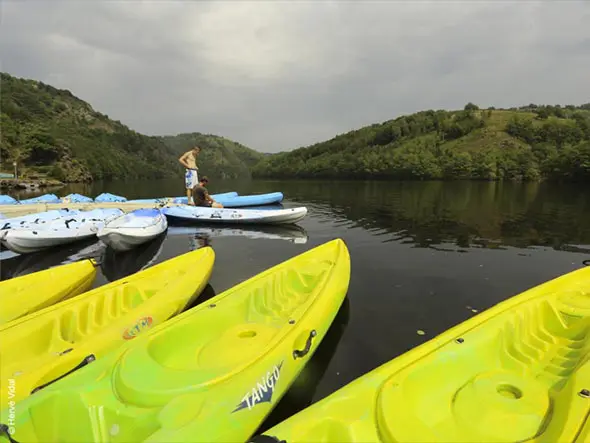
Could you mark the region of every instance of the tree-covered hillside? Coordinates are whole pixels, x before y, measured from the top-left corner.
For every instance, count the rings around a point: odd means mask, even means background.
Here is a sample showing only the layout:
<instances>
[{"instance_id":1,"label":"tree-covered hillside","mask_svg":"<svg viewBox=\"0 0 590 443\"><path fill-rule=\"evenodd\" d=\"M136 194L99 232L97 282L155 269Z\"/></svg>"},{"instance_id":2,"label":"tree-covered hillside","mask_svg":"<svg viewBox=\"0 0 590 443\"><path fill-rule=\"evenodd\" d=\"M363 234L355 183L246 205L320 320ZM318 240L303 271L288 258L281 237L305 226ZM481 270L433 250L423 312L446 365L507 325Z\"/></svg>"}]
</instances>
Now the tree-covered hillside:
<instances>
[{"instance_id":1,"label":"tree-covered hillside","mask_svg":"<svg viewBox=\"0 0 590 443\"><path fill-rule=\"evenodd\" d=\"M579 106L538 106L533 104L516 109L498 110L491 108L483 110L470 103L461 111L429 110L401 117L339 135L330 140L295 150L265 157L253 168L253 177L348 178L434 179L531 180L543 179L590 180L590 104Z\"/></svg>"},{"instance_id":2,"label":"tree-covered hillside","mask_svg":"<svg viewBox=\"0 0 590 443\"><path fill-rule=\"evenodd\" d=\"M174 136L163 136L159 138L175 153L176 157L196 146L201 148L198 162L200 173L211 177L224 178L228 178L249 177L251 168L261 160L263 154L248 148L238 143L225 138L208 134L194 133L187 133Z\"/></svg>"},{"instance_id":3,"label":"tree-covered hillside","mask_svg":"<svg viewBox=\"0 0 590 443\"><path fill-rule=\"evenodd\" d=\"M13 172L12 161L18 161L20 175L46 175L65 181L81 181L99 179L159 178L181 176L184 171L179 162L178 143L171 142L169 138L154 137L142 135L96 111L87 103L77 98L69 90L60 90L38 81L18 78L1 72L0 82L1 141L0 148L0 171ZM242 146L217 136L202 136L205 140L202 145L210 147L204 157L209 158L209 168L213 170L228 168L238 175L250 174L248 168L256 154ZM227 167L228 161L232 168Z\"/></svg>"}]
</instances>

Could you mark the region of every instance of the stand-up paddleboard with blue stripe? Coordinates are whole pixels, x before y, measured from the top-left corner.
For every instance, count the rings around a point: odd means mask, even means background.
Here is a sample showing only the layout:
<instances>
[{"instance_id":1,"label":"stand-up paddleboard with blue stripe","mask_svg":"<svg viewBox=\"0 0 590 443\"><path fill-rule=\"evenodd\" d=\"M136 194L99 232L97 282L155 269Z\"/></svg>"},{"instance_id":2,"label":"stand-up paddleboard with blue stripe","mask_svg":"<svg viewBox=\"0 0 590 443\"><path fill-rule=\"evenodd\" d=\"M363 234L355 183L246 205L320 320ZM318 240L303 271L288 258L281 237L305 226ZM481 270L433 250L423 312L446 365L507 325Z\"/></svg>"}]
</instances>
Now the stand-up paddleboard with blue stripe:
<instances>
[{"instance_id":1,"label":"stand-up paddleboard with blue stripe","mask_svg":"<svg viewBox=\"0 0 590 443\"><path fill-rule=\"evenodd\" d=\"M269 210L238 209L226 208L216 208L182 205L182 206L163 207L161 210L169 219L188 222L206 223L265 224L281 224L296 223L302 219L307 215L307 208L303 207Z\"/></svg>"}]
</instances>

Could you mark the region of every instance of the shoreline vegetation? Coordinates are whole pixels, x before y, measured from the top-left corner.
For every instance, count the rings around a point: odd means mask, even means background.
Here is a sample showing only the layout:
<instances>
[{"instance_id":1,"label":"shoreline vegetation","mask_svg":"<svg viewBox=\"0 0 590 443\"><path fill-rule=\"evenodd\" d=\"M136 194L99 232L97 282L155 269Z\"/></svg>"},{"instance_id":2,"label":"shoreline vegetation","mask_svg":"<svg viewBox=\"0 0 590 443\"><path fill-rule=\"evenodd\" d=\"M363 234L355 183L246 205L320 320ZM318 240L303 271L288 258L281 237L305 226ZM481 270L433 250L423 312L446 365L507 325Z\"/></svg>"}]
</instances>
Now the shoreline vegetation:
<instances>
[{"instance_id":1,"label":"shoreline vegetation","mask_svg":"<svg viewBox=\"0 0 590 443\"><path fill-rule=\"evenodd\" d=\"M237 143L217 135L196 133L171 136L148 136L141 134L95 110L86 102L76 97L68 90L62 90L35 80L18 78L5 73L0 73L0 124L2 128L0 148L0 173L14 173L13 161L17 163L18 178L35 181L52 179L65 183L82 183L100 180L157 179L182 177L184 170L178 161L181 154L198 143L203 149L199 165L211 172L207 175L218 178L241 178L250 175L250 168L264 155Z\"/></svg>"},{"instance_id":2,"label":"shoreline vegetation","mask_svg":"<svg viewBox=\"0 0 590 443\"><path fill-rule=\"evenodd\" d=\"M546 180L569 181L590 181L590 103L578 106L548 106L532 104L518 108L504 109L482 109L470 102L461 111L427 110L341 134L327 141L266 157L253 168L253 178L291 178L417 180L434 180L539 181Z\"/></svg>"},{"instance_id":3,"label":"shoreline vegetation","mask_svg":"<svg viewBox=\"0 0 590 443\"><path fill-rule=\"evenodd\" d=\"M61 90L34 80L17 78L1 72L0 123L2 127L0 149L0 172L14 172L13 162L17 162L18 180L1 178L1 189L42 187L103 180L181 178L184 171L177 158L194 145L201 145L200 165L212 177L224 179L254 178L275 179L416 180L557 181L590 181L590 103L577 106L529 105L511 109L480 108L471 102L458 111L436 110L423 111L346 132L326 141L276 154L262 153L231 140L213 134L189 133L165 136L145 136L97 111L67 90Z\"/></svg>"}]
</instances>

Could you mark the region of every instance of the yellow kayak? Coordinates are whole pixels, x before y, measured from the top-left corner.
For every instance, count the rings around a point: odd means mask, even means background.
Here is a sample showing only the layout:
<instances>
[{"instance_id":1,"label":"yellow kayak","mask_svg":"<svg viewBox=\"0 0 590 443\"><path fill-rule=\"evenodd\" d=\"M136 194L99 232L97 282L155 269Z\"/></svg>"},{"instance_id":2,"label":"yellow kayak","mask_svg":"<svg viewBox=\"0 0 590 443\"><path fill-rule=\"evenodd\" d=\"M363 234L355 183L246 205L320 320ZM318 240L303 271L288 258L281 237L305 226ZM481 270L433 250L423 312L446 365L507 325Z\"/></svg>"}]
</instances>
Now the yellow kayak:
<instances>
[{"instance_id":1,"label":"yellow kayak","mask_svg":"<svg viewBox=\"0 0 590 443\"><path fill-rule=\"evenodd\" d=\"M89 363L121 345L179 313L201 293L207 284L213 269L215 254L209 246L160 263L123 279L118 280L11 322L0 327L0 385L5 387L12 383L16 386L12 393L3 388L0 393L1 409L5 409L10 401L18 402L43 386L51 383L78 367Z\"/></svg>"},{"instance_id":2,"label":"yellow kayak","mask_svg":"<svg viewBox=\"0 0 590 443\"><path fill-rule=\"evenodd\" d=\"M490 442L580 443L590 441L590 351L590 267L575 271L536 287L503 302L453 328L424 344L383 365L251 440L252 443L355 442L451 442L455 443Z\"/></svg>"},{"instance_id":3,"label":"yellow kayak","mask_svg":"<svg viewBox=\"0 0 590 443\"><path fill-rule=\"evenodd\" d=\"M104 357L25 399L12 410L3 409L0 421L18 442L185 442L244 442L252 435L281 398L313 354L326 333L346 295L350 276L350 257L342 240L334 240L277 265L177 316ZM4 433L0 441L7 441Z\"/></svg>"},{"instance_id":4,"label":"yellow kayak","mask_svg":"<svg viewBox=\"0 0 590 443\"><path fill-rule=\"evenodd\" d=\"M13 278L0 282L0 325L1 325L66 299L73 297L90 289L96 276L96 264L92 259L59 266Z\"/></svg>"}]
</instances>

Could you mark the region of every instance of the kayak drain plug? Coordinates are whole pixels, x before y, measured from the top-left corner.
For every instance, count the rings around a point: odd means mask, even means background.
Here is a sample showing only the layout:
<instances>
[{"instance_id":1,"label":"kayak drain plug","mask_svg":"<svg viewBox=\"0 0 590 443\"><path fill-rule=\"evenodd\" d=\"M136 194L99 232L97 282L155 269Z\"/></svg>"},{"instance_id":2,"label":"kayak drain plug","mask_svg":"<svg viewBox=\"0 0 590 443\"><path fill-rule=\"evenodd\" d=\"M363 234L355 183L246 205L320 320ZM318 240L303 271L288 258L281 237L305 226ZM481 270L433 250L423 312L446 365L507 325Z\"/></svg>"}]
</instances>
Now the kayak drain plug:
<instances>
[{"instance_id":1,"label":"kayak drain plug","mask_svg":"<svg viewBox=\"0 0 590 443\"><path fill-rule=\"evenodd\" d=\"M455 340L457 344L458 343L461 344L462 342L463 344L464 340L463 338L459 338Z\"/></svg>"},{"instance_id":2,"label":"kayak drain plug","mask_svg":"<svg viewBox=\"0 0 590 443\"><path fill-rule=\"evenodd\" d=\"M580 396L584 398L590 398L590 390L586 389L582 389L579 393Z\"/></svg>"}]
</instances>

